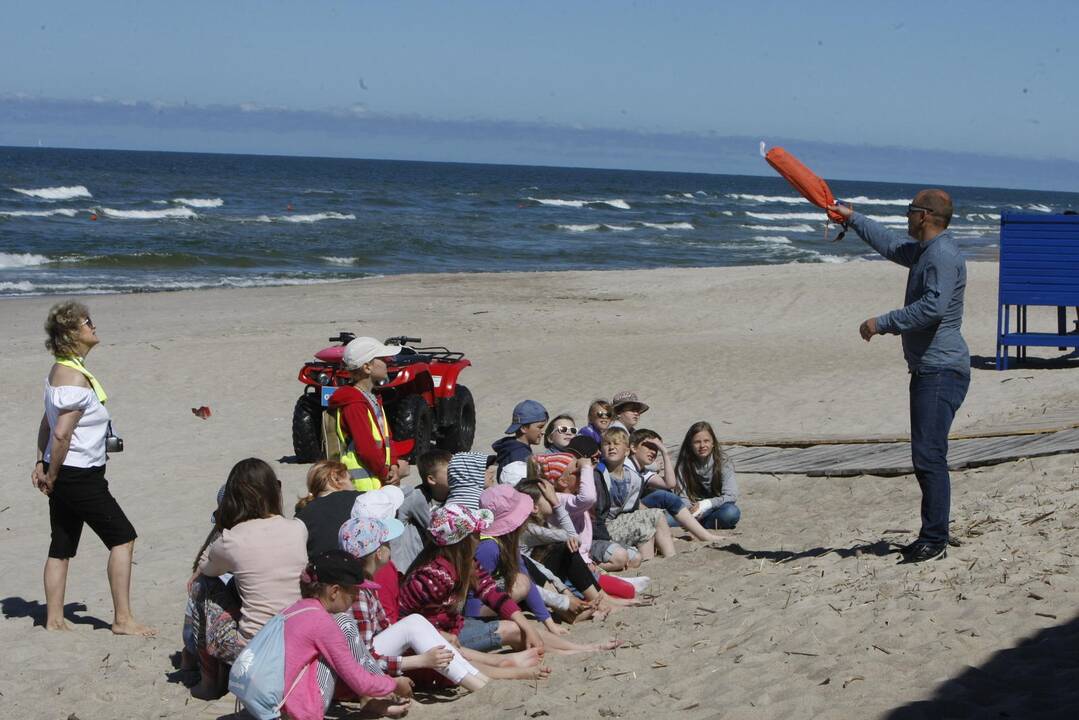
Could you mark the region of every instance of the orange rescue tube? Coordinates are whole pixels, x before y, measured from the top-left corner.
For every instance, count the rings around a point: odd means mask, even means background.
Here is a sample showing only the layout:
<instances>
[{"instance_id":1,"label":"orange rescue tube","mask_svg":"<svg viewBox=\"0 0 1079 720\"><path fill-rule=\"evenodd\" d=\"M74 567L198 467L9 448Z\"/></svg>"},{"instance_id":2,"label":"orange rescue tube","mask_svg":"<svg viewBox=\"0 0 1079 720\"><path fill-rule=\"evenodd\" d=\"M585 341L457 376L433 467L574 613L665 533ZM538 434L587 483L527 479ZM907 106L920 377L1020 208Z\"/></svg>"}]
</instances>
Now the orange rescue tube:
<instances>
[{"instance_id":1,"label":"orange rescue tube","mask_svg":"<svg viewBox=\"0 0 1079 720\"><path fill-rule=\"evenodd\" d=\"M820 208L825 209L835 204L835 199L827 183L791 154L780 147L774 147L765 154L765 160L781 175L807 200ZM844 224L845 218L832 210L827 212L829 219L838 224Z\"/></svg>"}]
</instances>

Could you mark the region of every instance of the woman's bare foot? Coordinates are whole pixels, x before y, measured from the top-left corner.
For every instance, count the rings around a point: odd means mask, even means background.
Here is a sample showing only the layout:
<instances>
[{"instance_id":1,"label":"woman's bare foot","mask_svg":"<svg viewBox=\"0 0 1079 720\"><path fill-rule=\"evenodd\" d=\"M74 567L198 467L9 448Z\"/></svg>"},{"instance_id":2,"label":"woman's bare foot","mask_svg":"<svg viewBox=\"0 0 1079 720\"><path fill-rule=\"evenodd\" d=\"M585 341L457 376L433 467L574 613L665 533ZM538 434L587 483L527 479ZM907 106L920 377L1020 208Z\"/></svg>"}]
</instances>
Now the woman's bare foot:
<instances>
[{"instance_id":1,"label":"woman's bare foot","mask_svg":"<svg viewBox=\"0 0 1079 720\"><path fill-rule=\"evenodd\" d=\"M57 621L49 621L45 623L44 628L49 631L70 631L74 629L62 618Z\"/></svg>"},{"instance_id":2,"label":"woman's bare foot","mask_svg":"<svg viewBox=\"0 0 1079 720\"><path fill-rule=\"evenodd\" d=\"M113 634L122 635L128 635L146 637L154 637L157 633L156 628L139 623L132 618L126 621L120 622L114 622L111 627Z\"/></svg>"},{"instance_id":3,"label":"woman's bare foot","mask_svg":"<svg viewBox=\"0 0 1079 720\"><path fill-rule=\"evenodd\" d=\"M527 650L509 653L501 657L505 658L499 662L498 666L505 668L513 667L522 668L530 668L539 665L541 654L535 647Z\"/></svg>"}]
</instances>

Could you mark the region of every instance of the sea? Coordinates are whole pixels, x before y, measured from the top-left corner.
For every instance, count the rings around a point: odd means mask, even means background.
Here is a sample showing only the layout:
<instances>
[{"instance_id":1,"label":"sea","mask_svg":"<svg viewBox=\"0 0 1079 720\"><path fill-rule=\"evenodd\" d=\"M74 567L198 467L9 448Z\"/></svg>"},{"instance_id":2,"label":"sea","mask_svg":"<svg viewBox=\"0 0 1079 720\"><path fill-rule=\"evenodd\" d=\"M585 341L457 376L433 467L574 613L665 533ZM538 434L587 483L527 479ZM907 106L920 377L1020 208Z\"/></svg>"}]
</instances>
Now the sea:
<instances>
[{"instance_id":1,"label":"sea","mask_svg":"<svg viewBox=\"0 0 1079 720\"><path fill-rule=\"evenodd\" d=\"M155 292L181 289L314 284L393 274L727 266L868 261L876 257L853 233L835 243L836 227L826 225L823 212L804 201L781 177L298 157L0 147L0 296ZM1079 194L1007 189L949 187L957 208L952 228L968 259L996 259L1001 212L1053 213L1079 208ZM904 230L906 206L920 185L829 180L835 195L883 224Z\"/></svg>"}]
</instances>

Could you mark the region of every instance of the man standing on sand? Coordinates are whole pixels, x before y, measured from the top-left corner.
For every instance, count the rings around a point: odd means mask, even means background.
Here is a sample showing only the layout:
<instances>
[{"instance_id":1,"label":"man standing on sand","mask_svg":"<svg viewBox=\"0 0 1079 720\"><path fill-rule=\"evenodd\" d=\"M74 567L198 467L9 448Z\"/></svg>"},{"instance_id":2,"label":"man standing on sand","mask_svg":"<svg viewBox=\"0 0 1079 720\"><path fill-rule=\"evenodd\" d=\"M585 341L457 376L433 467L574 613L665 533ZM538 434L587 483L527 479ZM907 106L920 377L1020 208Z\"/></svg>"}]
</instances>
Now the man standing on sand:
<instances>
[{"instance_id":1,"label":"man standing on sand","mask_svg":"<svg viewBox=\"0 0 1079 720\"><path fill-rule=\"evenodd\" d=\"M843 216L858 235L885 258L909 268L904 307L863 321L859 334L868 342L877 334L901 334L904 354L911 376L909 384L912 461L922 493L920 533L916 541L902 549L903 562L921 562L945 557L949 539L950 481L947 462L948 434L954 417L966 395L970 380L970 354L961 333L966 277L965 262L952 235L947 230L954 210L950 196L941 189L921 190L907 209L907 238L840 204L832 208Z\"/></svg>"}]
</instances>

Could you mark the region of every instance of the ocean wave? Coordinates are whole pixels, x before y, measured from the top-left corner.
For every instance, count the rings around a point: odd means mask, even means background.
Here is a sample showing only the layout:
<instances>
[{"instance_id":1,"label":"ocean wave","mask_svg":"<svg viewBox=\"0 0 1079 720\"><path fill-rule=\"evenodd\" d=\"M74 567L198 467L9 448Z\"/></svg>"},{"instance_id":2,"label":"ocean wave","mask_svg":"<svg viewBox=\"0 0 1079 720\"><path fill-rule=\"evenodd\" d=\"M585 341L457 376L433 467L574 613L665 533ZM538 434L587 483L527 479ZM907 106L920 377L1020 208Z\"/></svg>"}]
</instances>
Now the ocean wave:
<instances>
[{"instance_id":1,"label":"ocean wave","mask_svg":"<svg viewBox=\"0 0 1079 720\"><path fill-rule=\"evenodd\" d=\"M1038 212L1048 213L1052 213L1052 208L1044 204L1038 203L1033 203L1028 205L1026 209Z\"/></svg>"},{"instance_id":2,"label":"ocean wave","mask_svg":"<svg viewBox=\"0 0 1079 720\"><path fill-rule=\"evenodd\" d=\"M330 284L355 279L355 277L317 278L306 277L298 278L271 276L226 276L221 278L207 278L203 280L179 280L163 278L154 278L98 284L86 284L66 282L40 282L22 281L0 282L0 295L91 294L126 293L204 289L211 288L242 288Z\"/></svg>"},{"instance_id":3,"label":"ocean wave","mask_svg":"<svg viewBox=\"0 0 1079 720\"><path fill-rule=\"evenodd\" d=\"M50 262L49 258L42 255L30 253L8 253L0 252L0 269L35 266L44 264Z\"/></svg>"},{"instance_id":4,"label":"ocean wave","mask_svg":"<svg viewBox=\"0 0 1079 720\"><path fill-rule=\"evenodd\" d=\"M261 215L254 219L255 222L269 223L274 222L307 223L311 223L326 220L355 220L356 216L350 212L346 214L335 212L321 212L323 213L305 214L293 214L278 216Z\"/></svg>"},{"instance_id":5,"label":"ocean wave","mask_svg":"<svg viewBox=\"0 0 1079 720\"><path fill-rule=\"evenodd\" d=\"M212 208L221 207L224 203L223 199L219 198L173 198L171 202L182 205L198 208Z\"/></svg>"},{"instance_id":6,"label":"ocean wave","mask_svg":"<svg viewBox=\"0 0 1079 720\"><path fill-rule=\"evenodd\" d=\"M694 193L685 192L678 194L672 194L668 193L663 195L663 198L669 200L681 200L686 199L693 200L697 199Z\"/></svg>"},{"instance_id":7,"label":"ocean wave","mask_svg":"<svg viewBox=\"0 0 1079 720\"><path fill-rule=\"evenodd\" d=\"M15 192L33 198L49 200L64 200L78 198L91 198L92 196L88 189L84 186L62 186L30 189L10 188Z\"/></svg>"},{"instance_id":8,"label":"ocean wave","mask_svg":"<svg viewBox=\"0 0 1079 720\"><path fill-rule=\"evenodd\" d=\"M752 240L760 242L765 242L777 244L791 244L791 240L789 238L779 235L781 236L753 236Z\"/></svg>"},{"instance_id":9,"label":"ocean wave","mask_svg":"<svg viewBox=\"0 0 1079 720\"><path fill-rule=\"evenodd\" d=\"M759 225L752 224L741 226L751 230L758 230L782 232L804 233L817 231L817 228L807 224L803 224L788 226Z\"/></svg>"},{"instance_id":10,"label":"ocean wave","mask_svg":"<svg viewBox=\"0 0 1079 720\"><path fill-rule=\"evenodd\" d=\"M0 211L0 216L11 217L47 217L59 215L67 217L75 217L78 211L70 208L58 208L58 209L35 211L22 211L18 210L12 211Z\"/></svg>"},{"instance_id":11,"label":"ocean wave","mask_svg":"<svg viewBox=\"0 0 1079 720\"><path fill-rule=\"evenodd\" d=\"M731 199L742 200L761 203L807 204L808 202L805 198L794 196L771 196L737 193L729 193L725 196Z\"/></svg>"},{"instance_id":12,"label":"ocean wave","mask_svg":"<svg viewBox=\"0 0 1079 720\"><path fill-rule=\"evenodd\" d=\"M827 218L823 210L822 211L813 213L769 213L745 212L746 216L761 220L796 220L819 221Z\"/></svg>"},{"instance_id":13,"label":"ocean wave","mask_svg":"<svg viewBox=\"0 0 1079 720\"><path fill-rule=\"evenodd\" d=\"M620 232L631 231L637 228L632 226L616 225L601 223L595 223L593 224L560 224L555 226L555 228L569 232L592 232L601 231Z\"/></svg>"},{"instance_id":14,"label":"ocean wave","mask_svg":"<svg viewBox=\"0 0 1079 720\"><path fill-rule=\"evenodd\" d=\"M540 198L528 197L527 200L544 206L580 208L601 205L606 205L617 209L628 210L632 208L624 199L602 200L568 200L556 198Z\"/></svg>"},{"instance_id":15,"label":"ocean wave","mask_svg":"<svg viewBox=\"0 0 1079 720\"><path fill-rule=\"evenodd\" d=\"M850 198L846 198L844 202L854 205L884 205L907 206L911 202L907 199L880 199L870 198L863 196L857 196Z\"/></svg>"},{"instance_id":16,"label":"ocean wave","mask_svg":"<svg viewBox=\"0 0 1079 720\"><path fill-rule=\"evenodd\" d=\"M118 219L149 220L168 219L198 219L198 214L186 207L178 207L159 210L122 210L111 208L102 208L102 213L108 217Z\"/></svg>"},{"instance_id":17,"label":"ocean wave","mask_svg":"<svg viewBox=\"0 0 1079 720\"><path fill-rule=\"evenodd\" d=\"M866 215L868 218L883 224L899 224L906 225L907 221L907 217L903 215Z\"/></svg>"},{"instance_id":18,"label":"ocean wave","mask_svg":"<svg viewBox=\"0 0 1079 720\"><path fill-rule=\"evenodd\" d=\"M318 256L323 260L331 264L338 265L353 265L360 259L357 257L324 256Z\"/></svg>"},{"instance_id":19,"label":"ocean wave","mask_svg":"<svg viewBox=\"0 0 1079 720\"><path fill-rule=\"evenodd\" d=\"M999 214L991 213L973 213L965 215L965 219L969 222L975 222L979 220L985 221L986 220L992 220L999 221L1001 216Z\"/></svg>"},{"instance_id":20,"label":"ocean wave","mask_svg":"<svg viewBox=\"0 0 1079 720\"><path fill-rule=\"evenodd\" d=\"M32 293L35 289L34 284L28 281L9 282L5 281L0 283L0 293L9 293L13 292L26 293Z\"/></svg>"},{"instance_id":21,"label":"ocean wave","mask_svg":"<svg viewBox=\"0 0 1079 720\"><path fill-rule=\"evenodd\" d=\"M685 230L692 230L696 229L692 223L686 222L654 223L642 222L641 221L640 226L664 231Z\"/></svg>"}]
</instances>

